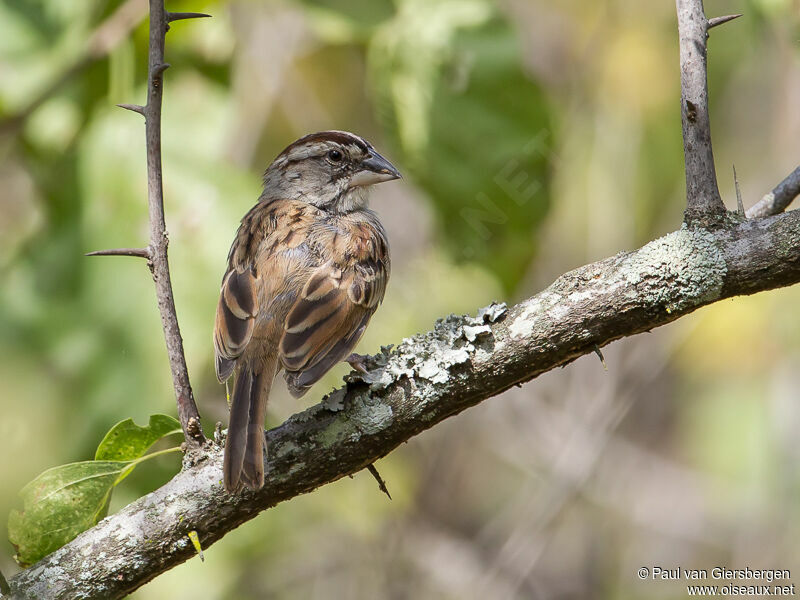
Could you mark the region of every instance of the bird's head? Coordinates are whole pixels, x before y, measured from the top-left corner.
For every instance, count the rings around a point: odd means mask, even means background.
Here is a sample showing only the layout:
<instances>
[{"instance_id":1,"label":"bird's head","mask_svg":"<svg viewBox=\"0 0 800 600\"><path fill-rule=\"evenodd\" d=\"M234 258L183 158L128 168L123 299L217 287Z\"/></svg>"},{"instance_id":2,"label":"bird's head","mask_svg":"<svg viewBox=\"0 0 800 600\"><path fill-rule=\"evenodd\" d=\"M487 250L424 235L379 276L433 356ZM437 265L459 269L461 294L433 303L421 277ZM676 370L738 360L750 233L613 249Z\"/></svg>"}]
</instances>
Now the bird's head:
<instances>
[{"instance_id":1,"label":"bird's head","mask_svg":"<svg viewBox=\"0 0 800 600\"><path fill-rule=\"evenodd\" d=\"M264 177L264 201L282 198L302 200L329 212L345 213L365 207L367 199L366 189L375 184L400 178L400 172L364 139L352 133L341 131L325 131L304 136L287 147L268 168Z\"/></svg>"}]
</instances>

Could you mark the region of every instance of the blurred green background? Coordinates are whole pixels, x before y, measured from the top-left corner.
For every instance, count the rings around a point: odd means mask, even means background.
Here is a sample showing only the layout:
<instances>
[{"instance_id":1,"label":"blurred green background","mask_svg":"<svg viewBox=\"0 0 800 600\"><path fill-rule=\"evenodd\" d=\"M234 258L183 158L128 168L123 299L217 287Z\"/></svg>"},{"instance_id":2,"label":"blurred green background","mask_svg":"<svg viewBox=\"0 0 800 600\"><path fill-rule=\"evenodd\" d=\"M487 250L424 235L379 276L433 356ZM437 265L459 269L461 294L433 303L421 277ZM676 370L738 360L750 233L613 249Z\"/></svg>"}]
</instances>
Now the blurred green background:
<instances>
[{"instance_id":1,"label":"blurred green background","mask_svg":"<svg viewBox=\"0 0 800 600\"><path fill-rule=\"evenodd\" d=\"M211 327L225 257L238 221L259 195L260 174L283 147L306 132L330 128L353 130L367 137L405 173L404 181L375 189L372 203L386 223L393 251L393 274L386 298L358 350L368 352L430 327L438 316L473 311L492 300L516 301L540 290L565 270L625 250L679 227L684 203L676 25L673 1L605 0L319 0L303 2L173 0L167 9L209 12L214 19L174 23L168 36L163 121L165 193L173 283L192 381L207 431L226 418L224 390L213 378ZM800 287L717 303L662 330L616 343L605 350L608 372L591 356L468 411L402 446L378 465L394 498L390 503L364 472L272 509L207 550L205 564L193 559L135 592L135 599L614 598L683 598L682 583L638 580L639 566L790 568L800 577L800 316ZM139 259L83 257L87 251L147 242L143 120L113 105L144 101L147 40L145 0L0 0L0 452L3 456L0 521L19 503L15 492L48 466L90 458L106 430L128 416L143 424L151 412L175 413L170 378L150 274ZM796 0L706 0L708 16L742 12L745 17L712 32L709 54L712 126L721 191L729 207L735 207L731 165L736 164L746 205L753 204L796 166L800 155L800 3ZM175 456L139 468L117 491L111 511L165 482L180 465ZM348 369L339 366L298 403L277 385L267 418L270 427L319 399ZM13 548L3 540L0 569L13 575Z\"/></svg>"}]
</instances>

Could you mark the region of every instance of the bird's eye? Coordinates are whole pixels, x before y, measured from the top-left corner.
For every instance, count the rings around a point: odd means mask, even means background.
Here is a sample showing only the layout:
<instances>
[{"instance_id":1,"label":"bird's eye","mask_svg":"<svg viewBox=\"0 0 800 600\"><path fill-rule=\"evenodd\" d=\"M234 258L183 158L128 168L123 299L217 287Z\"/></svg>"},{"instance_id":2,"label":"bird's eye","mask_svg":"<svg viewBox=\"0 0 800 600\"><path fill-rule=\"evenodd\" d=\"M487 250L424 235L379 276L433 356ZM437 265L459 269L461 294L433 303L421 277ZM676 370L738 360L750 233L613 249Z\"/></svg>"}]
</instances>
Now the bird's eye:
<instances>
[{"instance_id":1,"label":"bird's eye","mask_svg":"<svg viewBox=\"0 0 800 600\"><path fill-rule=\"evenodd\" d=\"M338 162L342 160L343 156L341 152L337 150L333 149L335 150L330 150L327 155L330 160L334 162Z\"/></svg>"}]
</instances>

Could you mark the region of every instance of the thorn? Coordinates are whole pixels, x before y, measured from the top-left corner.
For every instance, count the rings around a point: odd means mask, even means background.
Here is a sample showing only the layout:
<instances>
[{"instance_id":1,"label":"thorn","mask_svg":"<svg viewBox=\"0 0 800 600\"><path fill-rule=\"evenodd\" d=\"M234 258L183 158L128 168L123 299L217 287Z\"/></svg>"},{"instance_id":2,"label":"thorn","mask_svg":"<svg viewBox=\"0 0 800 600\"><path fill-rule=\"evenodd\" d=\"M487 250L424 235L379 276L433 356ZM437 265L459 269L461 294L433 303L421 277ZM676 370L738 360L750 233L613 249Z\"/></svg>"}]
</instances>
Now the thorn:
<instances>
[{"instance_id":1,"label":"thorn","mask_svg":"<svg viewBox=\"0 0 800 600\"><path fill-rule=\"evenodd\" d=\"M743 204L741 192L736 171L734 164L733 166L733 171L735 187L737 198L737 212L741 217L746 218L745 210Z\"/></svg>"},{"instance_id":2,"label":"thorn","mask_svg":"<svg viewBox=\"0 0 800 600\"><path fill-rule=\"evenodd\" d=\"M84 256L130 256L148 259L150 259L150 252L148 248L118 248L116 249L100 250L87 253Z\"/></svg>"},{"instance_id":3,"label":"thorn","mask_svg":"<svg viewBox=\"0 0 800 600\"><path fill-rule=\"evenodd\" d=\"M380 491L386 494L389 499L392 499L390 494L386 486L385 482L382 478L374 464L370 464L367 468L370 473L376 480L379 486Z\"/></svg>"},{"instance_id":4,"label":"thorn","mask_svg":"<svg viewBox=\"0 0 800 600\"><path fill-rule=\"evenodd\" d=\"M198 554L202 562L204 562L204 557L203 553L198 534L197 534L196 530L192 530L187 534L194 547Z\"/></svg>"},{"instance_id":5,"label":"thorn","mask_svg":"<svg viewBox=\"0 0 800 600\"><path fill-rule=\"evenodd\" d=\"M212 16L204 13L188 12L166 12L166 19L168 23L175 21L182 20L200 18L209 18Z\"/></svg>"},{"instance_id":6,"label":"thorn","mask_svg":"<svg viewBox=\"0 0 800 600\"><path fill-rule=\"evenodd\" d=\"M205 13L175 13L167 12L167 23L171 23L174 21L182 21L186 19L201 19L205 17L210 17L212 16Z\"/></svg>"},{"instance_id":7,"label":"thorn","mask_svg":"<svg viewBox=\"0 0 800 600\"><path fill-rule=\"evenodd\" d=\"M156 78L162 75L165 70L171 66L169 63L162 63L158 65L156 65L153 69L153 77Z\"/></svg>"},{"instance_id":8,"label":"thorn","mask_svg":"<svg viewBox=\"0 0 800 600\"><path fill-rule=\"evenodd\" d=\"M594 351L599 358L603 367L605 371L609 371L605 361L604 357L600 348L596 343L594 346Z\"/></svg>"},{"instance_id":9,"label":"thorn","mask_svg":"<svg viewBox=\"0 0 800 600\"><path fill-rule=\"evenodd\" d=\"M726 23L738 18L742 16L742 14L733 14L731 15L721 16L712 18L707 21L707 29L711 29L715 27Z\"/></svg>"},{"instance_id":10,"label":"thorn","mask_svg":"<svg viewBox=\"0 0 800 600\"><path fill-rule=\"evenodd\" d=\"M117 104L116 106L142 115L143 117L145 114L145 107L140 105L132 104Z\"/></svg>"}]
</instances>

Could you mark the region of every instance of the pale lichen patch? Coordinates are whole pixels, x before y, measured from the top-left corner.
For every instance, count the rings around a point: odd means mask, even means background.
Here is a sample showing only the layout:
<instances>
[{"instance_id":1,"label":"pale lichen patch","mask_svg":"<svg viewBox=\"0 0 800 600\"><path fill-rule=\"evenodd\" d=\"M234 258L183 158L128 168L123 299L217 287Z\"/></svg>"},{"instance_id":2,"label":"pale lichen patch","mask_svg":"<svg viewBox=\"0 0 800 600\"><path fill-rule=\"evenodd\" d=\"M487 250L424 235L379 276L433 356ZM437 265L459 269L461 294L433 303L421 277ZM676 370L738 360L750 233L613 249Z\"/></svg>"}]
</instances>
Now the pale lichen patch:
<instances>
[{"instance_id":1,"label":"pale lichen patch","mask_svg":"<svg viewBox=\"0 0 800 600\"><path fill-rule=\"evenodd\" d=\"M391 407L387 404L369 399L369 397L360 396L354 406L349 418L359 431L365 434L370 435L377 433L389 427L393 423L394 415Z\"/></svg>"},{"instance_id":2,"label":"pale lichen patch","mask_svg":"<svg viewBox=\"0 0 800 600\"><path fill-rule=\"evenodd\" d=\"M645 291L651 303L667 307L672 311L682 310L719 297L727 270L726 262L713 234L705 229L691 229L685 227L647 244L637 252L630 255L622 267L622 277L630 284L636 286L639 292Z\"/></svg>"},{"instance_id":3,"label":"pale lichen patch","mask_svg":"<svg viewBox=\"0 0 800 600\"><path fill-rule=\"evenodd\" d=\"M555 308L559 312L547 315L550 320L561 318L562 314L561 309L567 310L561 305L564 297L560 294L548 289L527 301L524 309L509 326L509 331L513 339L517 338L530 336L534 332L534 327L542 315L551 311ZM552 287L558 286L561 280L559 280Z\"/></svg>"},{"instance_id":4,"label":"pale lichen patch","mask_svg":"<svg viewBox=\"0 0 800 600\"><path fill-rule=\"evenodd\" d=\"M588 290L572 292L567 298L571 303L577 303L592 298L595 294L595 292Z\"/></svg>"},{"instance_id":5,"label":"pale lichen patch","mask_svg":"<svg viewBox=\"0 0 800 600\"><path fill-rule=\"evenodd\" d=\"M541 309L541 303L534 299L527 303L526 307L509 326L509 332L513 338L525 337L530 335L533 331L537 318L537 314Z\"/></svg>"},{"instance_id":6,"label":"pale lichen patch","mask_svg":"<svg viewBox=\"0 0 800 600\"><path fill-rule=\"evenodd\" d=\"M486 336L492 336L491 323L503 317L507 311L507 305L494 303L479 310L476 317L451 315L437 321L432 332L404 339L394 351L382 350L381 354L371 358L371 364L376 366L367 373L351 376L348 381L360 380L368 384L371 392L379 392L402 378L419 378L432 383L443 383L449 380L451 367L468 362L476 350L475 343Z\"/></svg>"},{"instance_id":7,"label":"pale lichen patch","mask_svg":"<svg viewBox=\"0 0 800 600\"><path fill-rule=\"evenodd\" d=\"M332 412L336 412L341 411L344 407L344 400L346 393L346 388L339 388L324 397L321 403L324 408Z\"/></svg>"},{"instance_id":8,"label":"pale lichen patch","mask_svg":"<svg viewBox=\"0 0 800 600\"><path fill-rule=\"evenodd\" d=\"M135 543L140 533L140 530L134 522L125 520L117 520L115 523L116 529L110 536L127 544Z\"/></svg>"},{"instance_id":9,"label":"pale lichen patch","mask_svg":"<svg viewBox=\"0 0 800 600\"><path fill-rule=\"evenodd\" d=\"M436 360L431 359L424 362L418 371L418 376L435 383L444 383L447 379L447 372L442 370L439 366Z\"/></svg>"},{"instance_id":10,"label":"pale lichen patch","mask_svg":"<svg viewBox=\"0 0 800 600\"><path fill-rule=\"evenodd\" d=\"M480 308L477 314L477 318L480 322L487 323L492 323L497 321L501 317L507 313L508 309L506 303L497 303L493 302L490 306Z\"/></svg>"},{"instance_id":11,"label":"pale lichen patch","mask_svg":"<svg viewBox=\"0 0 800 600\"><path fill-rule=\"evenodd\" d=\"M470 326L472 325L464 325L462 329L465 338L470 342L474 342L480 334L487 334L491 333L491 326L483 324L485 325Z\"/></svg>"}]
</instances>

